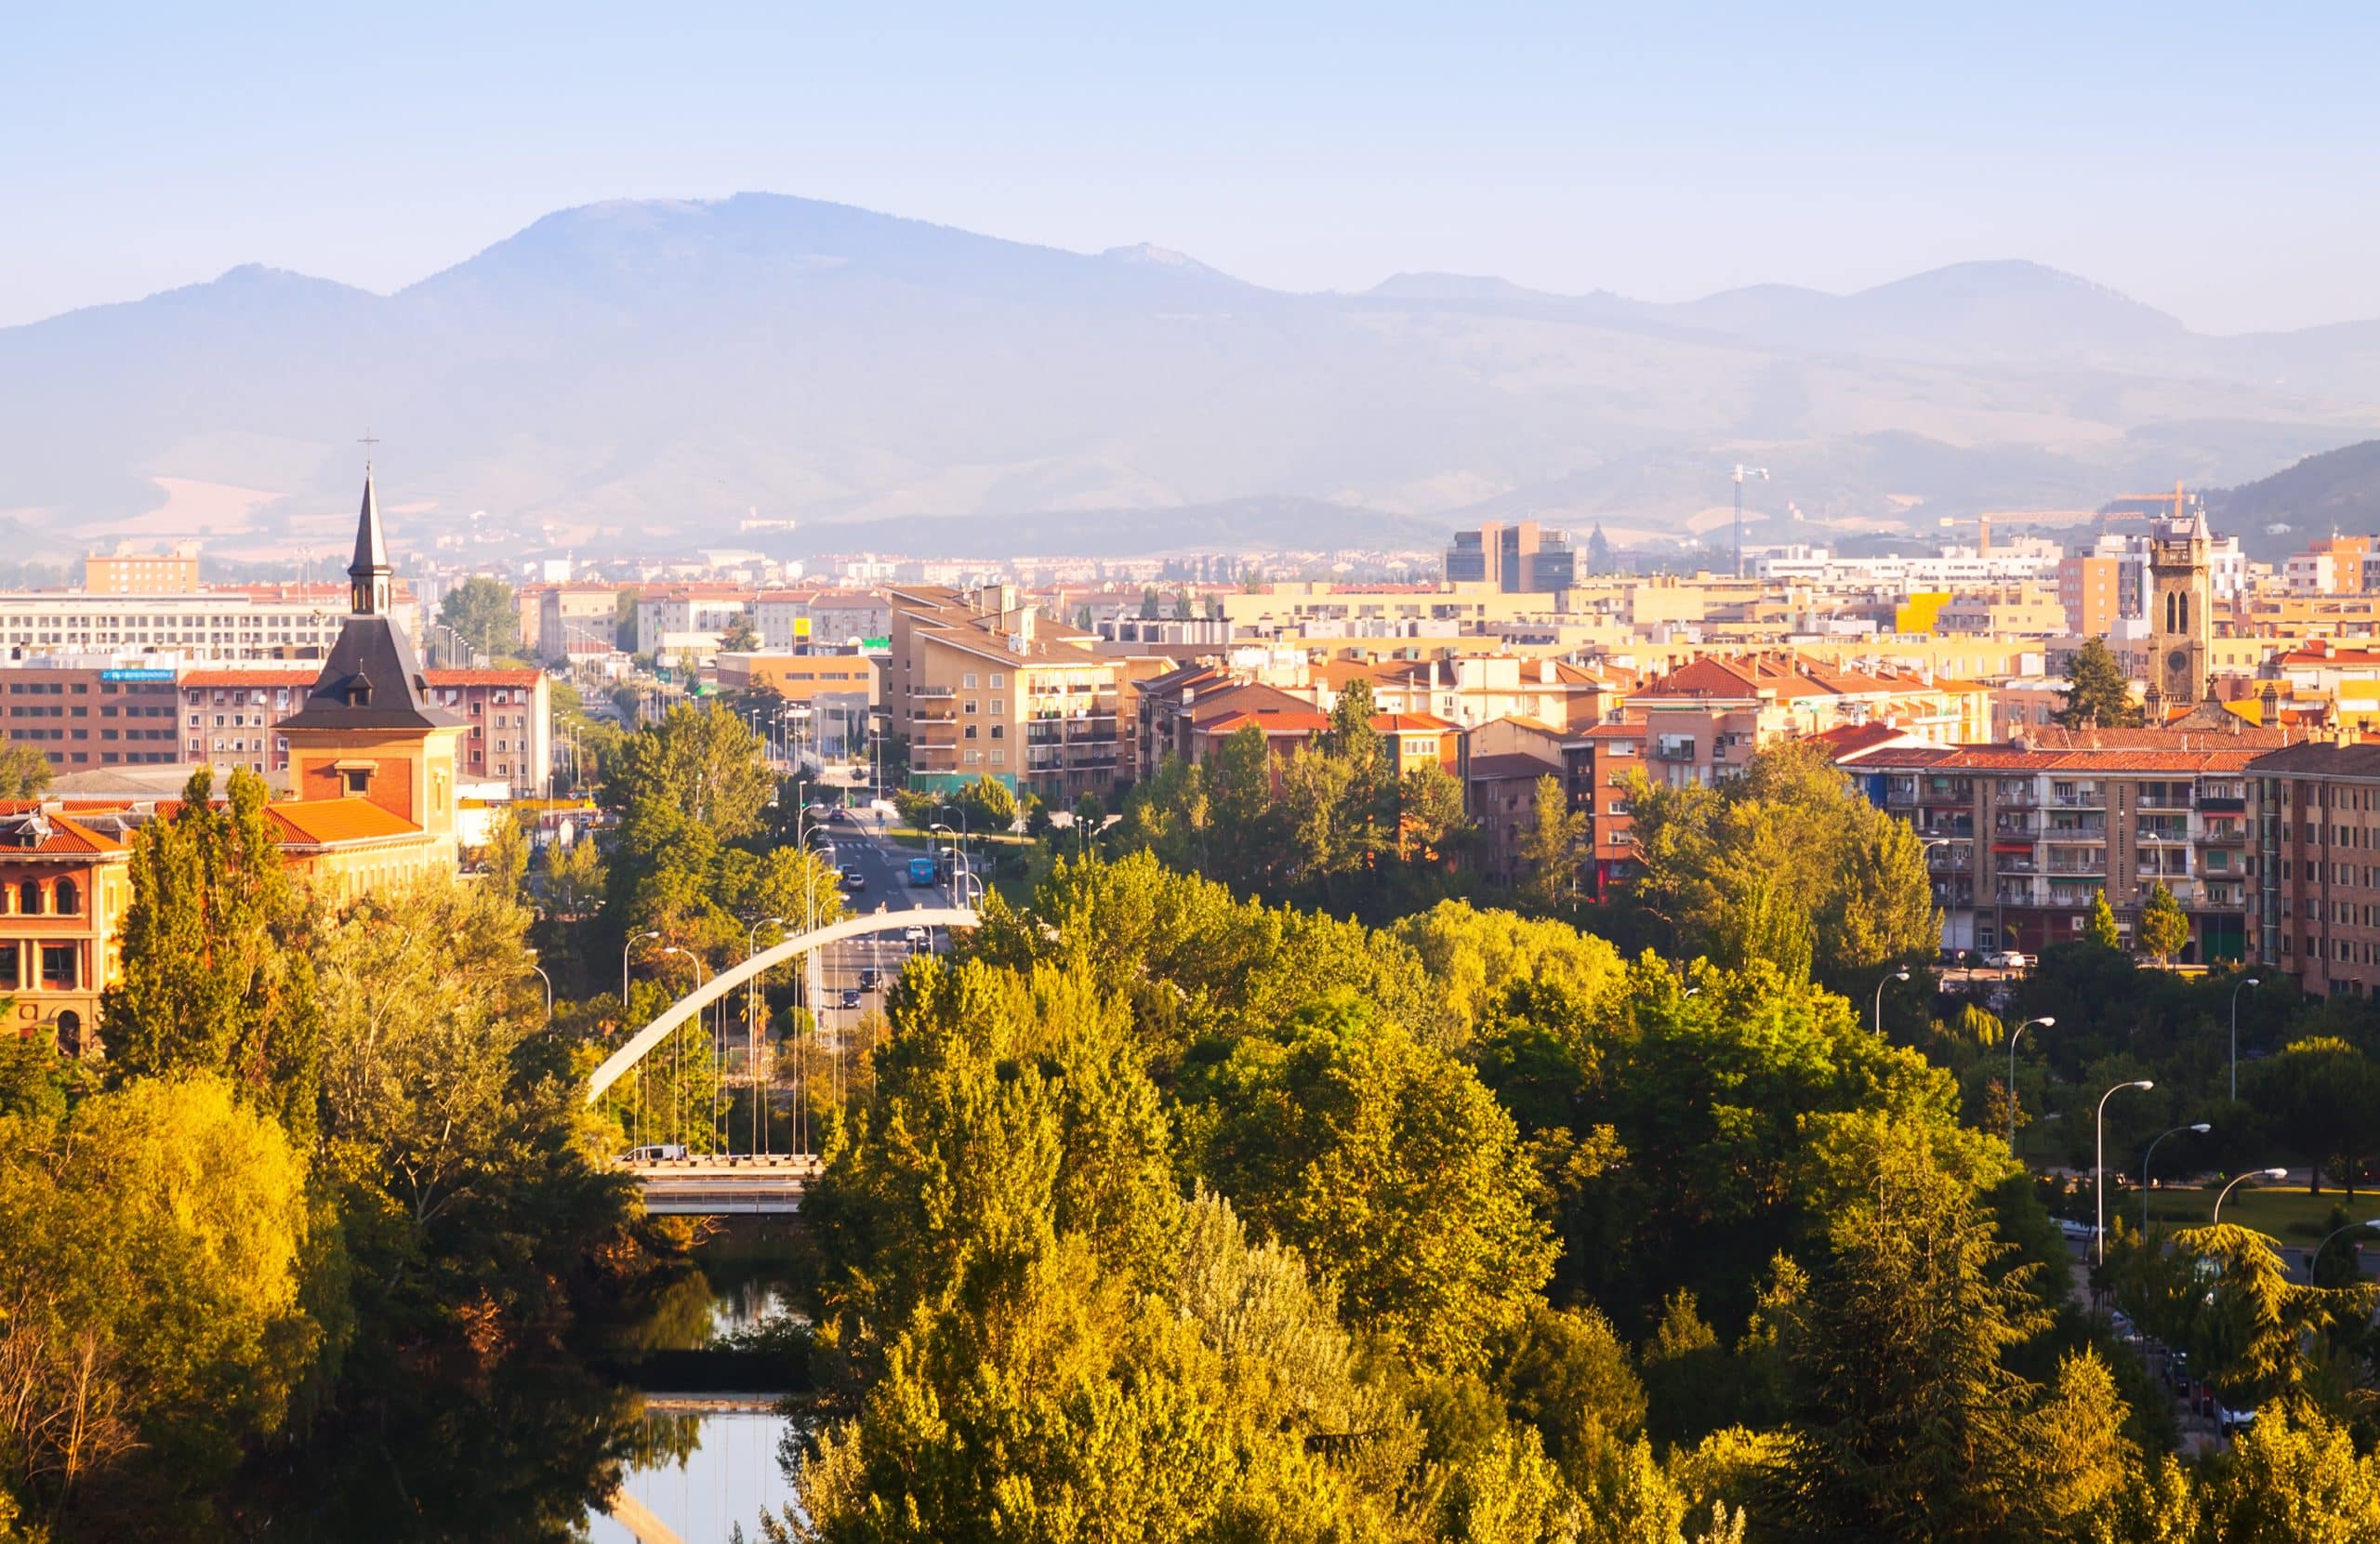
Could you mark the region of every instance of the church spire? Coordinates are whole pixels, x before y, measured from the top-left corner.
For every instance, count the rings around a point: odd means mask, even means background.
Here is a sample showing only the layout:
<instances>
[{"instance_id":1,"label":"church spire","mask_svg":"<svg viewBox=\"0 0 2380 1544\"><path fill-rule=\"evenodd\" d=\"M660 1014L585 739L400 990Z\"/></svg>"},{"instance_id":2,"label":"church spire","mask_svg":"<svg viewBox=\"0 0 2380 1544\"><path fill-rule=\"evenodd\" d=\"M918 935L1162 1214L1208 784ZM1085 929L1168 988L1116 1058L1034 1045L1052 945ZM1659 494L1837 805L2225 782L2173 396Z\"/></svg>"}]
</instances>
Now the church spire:
<instances>
[{"instance_id":1,"label":"church spire","mask_svg":"<svg viewBox=\"0 0 2380 1544\"><path fill-rule=\"evenodd\" d=\"M356 615L385 615L390 612L392 574L383 534L371 468L367 465L353 556L348 572L350 579L350 613Z\"/></svg>"}]
</instances>

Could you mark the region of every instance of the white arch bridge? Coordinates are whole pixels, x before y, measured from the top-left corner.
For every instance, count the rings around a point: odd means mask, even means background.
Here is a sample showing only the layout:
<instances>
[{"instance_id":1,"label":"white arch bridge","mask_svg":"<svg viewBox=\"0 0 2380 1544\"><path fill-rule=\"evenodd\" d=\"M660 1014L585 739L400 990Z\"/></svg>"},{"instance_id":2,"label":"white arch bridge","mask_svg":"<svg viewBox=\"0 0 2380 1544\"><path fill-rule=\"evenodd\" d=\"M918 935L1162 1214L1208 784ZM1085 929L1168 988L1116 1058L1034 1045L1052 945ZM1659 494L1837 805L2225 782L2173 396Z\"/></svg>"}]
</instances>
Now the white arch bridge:
<instances>
[{"instance_id":1,"label":"white arch bridge","mask_svg":"<svg viewBox=\"0 0 2380 1544\"><path fill-rule=\"evenodd\" d=\"M807 962L809 982L816 983L816 952L835 943L915 928L936 929L974 928L979 920L975 910L964 907L919 908L865 913L792 936L713 976L670 1006L605 1060L589 1078L585 1100L591 1106L683 1026L734 992L747 989L771 970L799 960ZM818 1164L814 1156L726 1155L629 1163L643 1182L649 1211L695 1214L793 1212ZM817 993L809 994L815 1022Z\"/></svg>"}]
</instances>

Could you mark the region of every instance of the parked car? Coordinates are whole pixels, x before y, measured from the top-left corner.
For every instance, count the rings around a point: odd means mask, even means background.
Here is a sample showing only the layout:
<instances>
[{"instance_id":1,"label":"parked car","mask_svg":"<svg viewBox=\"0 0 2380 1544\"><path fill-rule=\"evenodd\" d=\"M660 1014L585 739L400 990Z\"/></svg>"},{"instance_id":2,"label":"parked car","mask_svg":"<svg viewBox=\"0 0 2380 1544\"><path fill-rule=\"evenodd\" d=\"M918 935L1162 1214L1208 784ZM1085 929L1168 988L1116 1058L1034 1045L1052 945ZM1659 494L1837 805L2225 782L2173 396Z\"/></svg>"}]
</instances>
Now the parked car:
<instances>
[{"instance_id":1,"label":"parked car","mask_svg":"<svg viewBox=\"0 0 2380 1544\"><path fill-rule=\"evenodd\" d=\"M2219 1431L2228 1434L2253 1424L2256 1417L2256 1409L2253 1407L2237 1410L2229 1408L2217 1401L2215 1406L2215 1413Z\"/></svg>"},{"instance_id":2,"label":"parked car","mask_svg":"<svg viewBox=\"0 0 2380 1544\"><path fill-rule=\"evenodd\" d=\"M689 1155L689 1149L681 1143L660 1143L636 1147L622 1155L621 1162L632 1164L686 1160Z\"/></svg>"},{"instance_id":3,"label":"parked car","mask_svg":"<svg viewBox=\"0 0 2380 1544\"><path fill-rule=\"evenodd\" d=\"M2058 1225L2062 1235L2069 1241L2090 1242L2096 1237L2096 1228L2092 1224L2069 1219L2058 1219Z\"/></svg>"},{"instance_id":4,"label":"parked car","mask_svg":"<svg viewBox=\"0 0 2380 1544\"><path fill-rule=\"evenodd\" d=\"M2029 970L2037 963L2034 957L2017 950L2001 950L1986 956L1986 963L1994 968L2004 970Z\"/></svg>"}]
</instances>

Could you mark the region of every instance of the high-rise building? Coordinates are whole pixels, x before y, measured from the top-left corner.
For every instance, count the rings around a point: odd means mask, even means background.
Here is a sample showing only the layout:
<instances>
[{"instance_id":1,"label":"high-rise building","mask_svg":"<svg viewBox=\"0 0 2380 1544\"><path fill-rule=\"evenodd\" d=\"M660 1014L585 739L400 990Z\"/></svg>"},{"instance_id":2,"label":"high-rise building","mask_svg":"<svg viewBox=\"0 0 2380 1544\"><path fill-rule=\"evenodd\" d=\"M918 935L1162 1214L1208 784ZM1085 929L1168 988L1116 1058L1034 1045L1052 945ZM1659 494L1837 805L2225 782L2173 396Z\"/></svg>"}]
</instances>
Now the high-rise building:
<instances>
[{"instance_id":1,"label":"high-rise building","mask_svg":"<svg viewBox=\"0 0 2380 1544\"><path fill-rule=\"evenodd\" d=\"M1567 532L1541 528L1533 521L1510 524L1488 523L1474 531L1458 532L1446 552L1445 571L1448 581L1489 584L1509 593L1550 593L1574 587L1577 561Z\"/></svg>"},{"instance_id":2,"label":"high-rise building","mask_svg":"<svg viewBox=\"0 0 2380 1544\"><path fill-rule=\"evenodd\" d=\"M2122 565L2120 559L2111 555L2086 554L2061 559L2057 571L2058 598L2064 610L2067 632L2077 637L2107 637L2122 615Z\"/></svg>"}]
</instances>

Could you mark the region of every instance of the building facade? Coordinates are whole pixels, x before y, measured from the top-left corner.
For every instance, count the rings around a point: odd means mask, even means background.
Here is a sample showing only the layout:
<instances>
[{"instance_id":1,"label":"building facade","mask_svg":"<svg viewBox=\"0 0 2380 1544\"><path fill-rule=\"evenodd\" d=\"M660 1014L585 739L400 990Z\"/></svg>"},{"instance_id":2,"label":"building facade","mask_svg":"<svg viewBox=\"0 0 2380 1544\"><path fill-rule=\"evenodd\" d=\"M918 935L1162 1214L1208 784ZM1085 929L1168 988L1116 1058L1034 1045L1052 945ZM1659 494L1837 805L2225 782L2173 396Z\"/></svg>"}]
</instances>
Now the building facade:
<instances>
[{"instance_id":1,"label":"building facade","mask_svg":"<svg viewBox=\"0 0 2380 1544\"><path fill-rule=\"evenodd\" d=\"M1034 793L1051 808L1071 807L1087 792L1111 800L1129 768L1130 683L1123 665L1048 633L1033 607L1023 604L1011 586L965 591L923 586L893 587L890 661L883 698L894 733L907 737L912 783L927 789L950 789L985 775Z\"/></svg>"},{"instance_id":2,"label":"building facade","mask_svg":"<svg viewBox=\"0 0 2380 1544\"><path fill-rule=\"evenodd\" d=\"M66 1052L78 1055L96 1039L101 994L117 974L116 942L122 917L130 902L129 849L119 836L53 808L20 804L0 807L0 999L9 999L10 1026L19 1036L52 1035Z\"/></svg>"}]
</instances>

